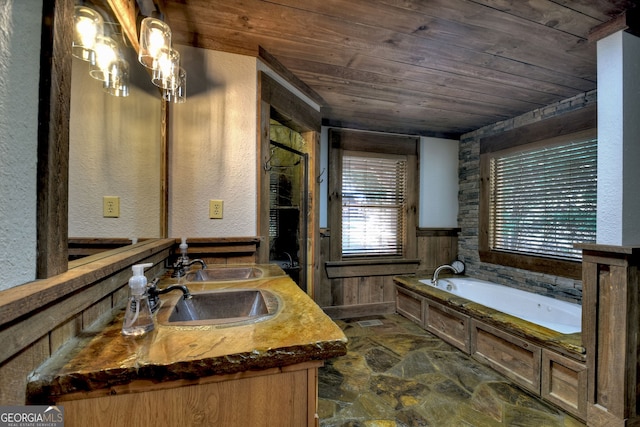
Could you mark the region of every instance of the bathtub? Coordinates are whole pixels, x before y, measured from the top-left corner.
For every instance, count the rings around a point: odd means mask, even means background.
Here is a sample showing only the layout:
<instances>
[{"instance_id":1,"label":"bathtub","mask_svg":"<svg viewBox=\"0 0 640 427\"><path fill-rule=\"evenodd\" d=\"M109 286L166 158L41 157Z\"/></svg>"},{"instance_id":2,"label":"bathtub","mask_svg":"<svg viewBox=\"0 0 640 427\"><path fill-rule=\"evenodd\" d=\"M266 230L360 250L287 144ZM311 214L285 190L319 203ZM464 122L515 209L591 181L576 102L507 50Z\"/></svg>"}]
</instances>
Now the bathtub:
<instances>
[{"instance_id":1,"label":"bathtub","mask_svg":"<svg viewBox=\"0 0 640 427\"><path fill-rule=\"evenodd\" d=\"M488 307L544 327L563 334L569 334L581 332L581 315L582 309L580 305L485 281L466 277L454 277L437 279L437 288ZM418 281L429 286L433 286L431 279L424 279Z\"/></svg>"}]
</instances>

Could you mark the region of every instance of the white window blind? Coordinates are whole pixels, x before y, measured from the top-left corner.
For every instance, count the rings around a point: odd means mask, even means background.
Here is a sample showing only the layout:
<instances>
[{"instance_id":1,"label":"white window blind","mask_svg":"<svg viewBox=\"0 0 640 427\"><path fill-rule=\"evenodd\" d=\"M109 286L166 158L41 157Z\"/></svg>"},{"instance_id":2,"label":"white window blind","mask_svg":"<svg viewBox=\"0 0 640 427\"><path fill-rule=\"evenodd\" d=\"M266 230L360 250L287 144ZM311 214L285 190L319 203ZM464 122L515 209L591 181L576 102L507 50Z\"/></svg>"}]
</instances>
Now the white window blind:
<instances>
[{"instance_id":1,"label":"white window blind","mask_svg":"<svg viewBox=\"0 0 640 427\"><path fill-rule=\"evenodd\" d=\"M406 178L407 161L405 156L370 155L362 153L345 152L343 156L342 173L342 253L343 257L364 256L379 256L402 255L405 231Z\"/></svg>"},{"instance_id":2,"label":"white window blind","mask_svg":"<svg viewBox=\"0 0 640 427\"><path fill-rule=\"evenodd\" d=\"M492 157L490 165L491 208L489 230L491 249L574 260L581 259L581 251L573 248L574 243L595 242L596 225L597 151L597 139L584 140Z\"/></svg>"}]
</instances>

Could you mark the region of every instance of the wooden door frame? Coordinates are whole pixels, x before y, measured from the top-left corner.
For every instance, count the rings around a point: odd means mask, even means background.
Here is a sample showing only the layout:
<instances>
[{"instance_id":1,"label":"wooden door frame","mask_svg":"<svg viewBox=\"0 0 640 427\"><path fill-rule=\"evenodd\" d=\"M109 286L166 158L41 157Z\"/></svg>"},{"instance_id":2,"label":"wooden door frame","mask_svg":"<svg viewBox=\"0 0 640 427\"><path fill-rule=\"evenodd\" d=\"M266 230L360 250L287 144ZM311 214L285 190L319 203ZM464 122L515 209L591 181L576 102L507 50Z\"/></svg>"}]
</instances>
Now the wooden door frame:
<instances>
[{"instance_id":1,"label":"wooden door frame","mask_svg":"<svg viewBox=\"0 0 640 427\"><path fill-rule=\"evenodd\" d=\"M258 148L257 163L258 208L257 227L261 240L257 256L259 263L268 263L269 259L269 197L269 181L263 167L264 161L268 157L270 141L270 122L272 118L301 134L309 146L309 203L308 210L309 214L307 231L308 239L306 244L307 256L306 274L307 280L307 293L313 298L313 285L319 270L317 263L319 252L319 205L316 198L319 193L319 185L316 178L320 167L319 152L321 124L321 113L282 85L264 71L258 71ZM286 74L285 80L296 82L295 87L307 88L302 92L320 106L323 101L301 82L291 75L267 53L261 49L260 59L281 74Z\"/></svg>"}]
</instances>

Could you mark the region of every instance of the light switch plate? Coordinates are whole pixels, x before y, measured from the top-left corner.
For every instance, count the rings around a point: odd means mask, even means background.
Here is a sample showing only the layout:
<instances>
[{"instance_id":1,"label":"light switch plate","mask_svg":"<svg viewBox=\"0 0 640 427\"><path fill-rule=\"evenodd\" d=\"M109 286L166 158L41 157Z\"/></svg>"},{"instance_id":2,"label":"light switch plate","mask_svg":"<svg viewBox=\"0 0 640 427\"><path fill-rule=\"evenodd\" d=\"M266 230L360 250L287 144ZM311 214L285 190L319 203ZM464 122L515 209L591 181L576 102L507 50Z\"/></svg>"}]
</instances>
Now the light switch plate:
<instances>
[{"instance_id":1,"label":"light switch plate","mask_svg":"<svg viewBox=\"0 0 640 427\"><path fill-rule=\"evenodd\" d=\"M118 218L120 215L120 198L117 196L103 196L103 217L108 218Z\"/></svg>"},{"instance_id":2,"label":"light switch plate","mask_svg":"<svg viewBox=\"0 0 640 427\"><path fill-rule=\"evenodd\" d=\"M209 207L209 217L212 219L222 219L223 217L223 201L221 200L210 200Z\"/></svg>"}]
</instances>

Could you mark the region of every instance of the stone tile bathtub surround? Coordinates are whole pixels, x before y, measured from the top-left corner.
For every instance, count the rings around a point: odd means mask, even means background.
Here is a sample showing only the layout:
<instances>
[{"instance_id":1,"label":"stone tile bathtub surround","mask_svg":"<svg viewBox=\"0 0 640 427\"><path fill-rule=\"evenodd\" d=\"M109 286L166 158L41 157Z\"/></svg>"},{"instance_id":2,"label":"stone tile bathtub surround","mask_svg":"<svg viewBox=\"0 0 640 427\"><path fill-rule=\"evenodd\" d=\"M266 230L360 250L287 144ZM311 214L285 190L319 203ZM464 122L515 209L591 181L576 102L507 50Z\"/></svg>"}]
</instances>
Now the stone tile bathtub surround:
<instances>
[{"instance_id":1,"label":"stone tile bathtub surround","mask_svg":"<svg viewBox=\"0 0 640 427\"><path fill-rule=\"evenodd\" d=\"M487 426L576 427L585 425L572 417L515 386L502 376L399 315L383 316L337 321L349 340L347 355L327 361L319 374L319 413L321 427L363 427L466 426L483 427Z\"/></svg>"}]
</instances>

